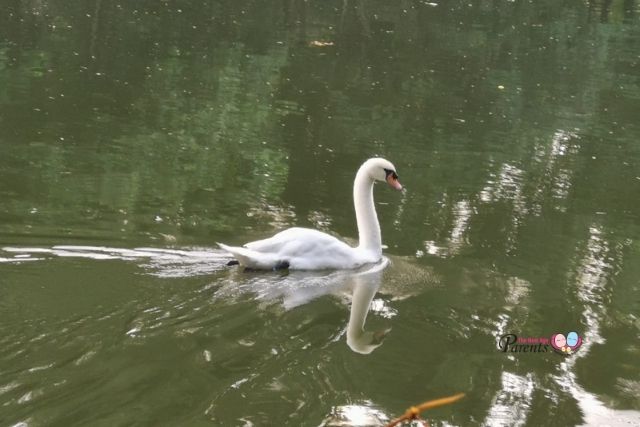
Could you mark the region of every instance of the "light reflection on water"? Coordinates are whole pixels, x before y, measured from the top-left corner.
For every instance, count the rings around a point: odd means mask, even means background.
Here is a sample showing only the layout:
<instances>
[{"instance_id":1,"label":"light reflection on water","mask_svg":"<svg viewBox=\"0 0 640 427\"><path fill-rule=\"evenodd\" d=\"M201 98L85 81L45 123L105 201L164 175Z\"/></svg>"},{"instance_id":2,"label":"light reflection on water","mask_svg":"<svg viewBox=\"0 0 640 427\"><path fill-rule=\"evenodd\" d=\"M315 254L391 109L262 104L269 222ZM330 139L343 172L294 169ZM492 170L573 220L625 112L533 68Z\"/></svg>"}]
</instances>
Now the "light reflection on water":
<instances>
[{"instance_id":1,"label":"light reflection on water","mask_svg":"<svg viewBox=\"0 0 640 427\"><path fill-rule=\"evenodd\" d=\"M425 252L430 255L434 255L442 257L450 257L458 254L468 242L466 238L470 220L472 216L473 212L470 202L467 200L460 200L453 207L452 212L454 216L453 221L453 225L450 234L443 245L439 245L433 241L424 241ZM424 256L424 252L420 250L417 255L420 257Z\"/></svg>"},{"instance_id":2,"label":"light reflection on water","mask_svg":"<svg viewBox=\"0 0 640 427\"><path fill-rule=\"evenodd\" d=\"M493 400L486 419L483 425L488 426L521 426L526 425L529 412L531 408L535 383L533 374L528 374L524 377L507 372L503 372L501 380L501 389Z\"/></svg>"},{"instance_id":3,"label":"light reflection on water","mask_svg":"<svg viewBox=\"0 0 640 427\"><path fill-rule=\"evenodd\" d=\"M340 406L333 408L331 415L319 425L329 427L350 426L356 427L379 426L384 425L390 421L389 417L382 411L376 408L372 402L363 402L362 404L356 405L356 404Z\"/></svg>"},{"instance_id":4,"label":"light reflection on water","mask_svg":"<svg viewBox=\"0 0 640 427\"><path fill-rule=\"evenodd\" d=\"M607 311L605 301L609 299L612 291L608 289L611 277L617 274L622 266L616 258L620 255L615 253L603 237L605 231L599 224L592 224L589 228L589 238L583 250L583 258L576 260L576 280L573 281L578 298L582 301L582 314L585 326L585 334L588 338L574 357L569 358L563 363L559 365L559 372L553 378L563 390L568 391L576 400L585 416L583 425L609 425L613 426L640 425L640 412L610 409L601 399L585 390L580 384L575 372L575 366L579 361L587 356L594 346L605 345L607 341L602 334L602 324L610 315Z\"/></svg>"}]
</instances>

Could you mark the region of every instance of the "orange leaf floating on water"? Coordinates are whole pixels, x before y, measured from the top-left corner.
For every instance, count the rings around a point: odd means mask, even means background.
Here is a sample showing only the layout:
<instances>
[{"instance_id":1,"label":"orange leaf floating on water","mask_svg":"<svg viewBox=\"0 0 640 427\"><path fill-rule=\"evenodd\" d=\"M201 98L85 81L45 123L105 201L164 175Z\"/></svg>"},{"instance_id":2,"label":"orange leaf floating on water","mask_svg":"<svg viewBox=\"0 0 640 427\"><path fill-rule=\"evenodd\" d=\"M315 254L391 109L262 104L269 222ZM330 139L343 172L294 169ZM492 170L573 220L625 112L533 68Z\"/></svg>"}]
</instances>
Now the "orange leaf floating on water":
<instances>
[{"instance_id":1,"label":"orange leaf floating on water","mask_svg":"<svg viewBox=\"0 0 640 427\"><path fill-rule=\"evenodd\" d=\"M333 46L334 44L334 42L328 41L323 41L315 40L309 42L309 46L314 47L324 47Z\"/></svg>"},{"instance_id":2,"label":"orange leaf floating on water","mask_svg":"<svg viewBox=\"0 0 640 427\"><path fill-rule=\"evenodd\" d=\"M405 421L409 421L417 419L423 422L425 421L419 418L420 413L429 409L453 403L459 400L465 396L464 392L452 396L429 401L423 403L417 406L413 406L408 409L402 416L391 421L386 427L393 427L404 422Z\"/></svg>"}]
</instances>

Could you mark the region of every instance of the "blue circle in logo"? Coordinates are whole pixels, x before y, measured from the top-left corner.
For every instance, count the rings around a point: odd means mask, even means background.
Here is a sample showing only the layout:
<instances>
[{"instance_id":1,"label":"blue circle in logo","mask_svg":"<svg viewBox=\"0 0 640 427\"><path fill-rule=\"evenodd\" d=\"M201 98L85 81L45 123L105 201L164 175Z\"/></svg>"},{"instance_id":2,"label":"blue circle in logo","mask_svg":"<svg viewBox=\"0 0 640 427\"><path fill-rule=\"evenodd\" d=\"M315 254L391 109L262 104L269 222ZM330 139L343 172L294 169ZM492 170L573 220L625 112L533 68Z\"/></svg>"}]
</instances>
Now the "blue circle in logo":
<instances>
[{"instance_id":1,"label":"blue circle in logo","mask_svg":"<svg viewBox=\"0 0 640 427\"><path fill-rule=\"evenodd\" d=\"M577 333L578 332L569 332L566 338L566 342L567 346L571 347L571 348L577 345L579 341L579 337Z\"/></svg>"}]
</instances>

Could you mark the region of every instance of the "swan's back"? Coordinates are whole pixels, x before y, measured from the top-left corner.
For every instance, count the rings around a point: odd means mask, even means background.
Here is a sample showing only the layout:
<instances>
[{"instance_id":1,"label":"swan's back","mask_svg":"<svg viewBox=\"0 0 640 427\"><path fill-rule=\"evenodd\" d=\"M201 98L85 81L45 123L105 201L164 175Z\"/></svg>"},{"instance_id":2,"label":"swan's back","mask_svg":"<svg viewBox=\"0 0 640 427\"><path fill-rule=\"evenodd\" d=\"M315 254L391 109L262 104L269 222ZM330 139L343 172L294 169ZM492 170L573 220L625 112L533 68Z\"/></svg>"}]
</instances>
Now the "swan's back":
<instances>
[{"instance_id":1,"label":"swan's back","mask_svg":"<svg viewBox=\"0 0 640 427\"><path fill-rule=\"evenodd\" d=\"M279 258L285 260L290 264L290 268L299 269L344 268L346 264L354 263L354 249L331 235L312 229L295 227L283 231L270 238L246 244L246 248L262 253L277 253Z\"/></svg>"},{"instance_id":2,"label":"swan's back","mask_svg":"<svg viewBox=\"0 0 640 427\"><path fill-rule=\"evenodd\" d=\"M286 263L290 268L304 270L331 269L343 269L354 268L363 264L376 261L375 257L369 256L328 234L312 229L295 227L283 231L269 238L245 244L243 248L223 247L233 253L245 267L257 268L274 267L281 263Z\"/></svg>"}]
</instances>

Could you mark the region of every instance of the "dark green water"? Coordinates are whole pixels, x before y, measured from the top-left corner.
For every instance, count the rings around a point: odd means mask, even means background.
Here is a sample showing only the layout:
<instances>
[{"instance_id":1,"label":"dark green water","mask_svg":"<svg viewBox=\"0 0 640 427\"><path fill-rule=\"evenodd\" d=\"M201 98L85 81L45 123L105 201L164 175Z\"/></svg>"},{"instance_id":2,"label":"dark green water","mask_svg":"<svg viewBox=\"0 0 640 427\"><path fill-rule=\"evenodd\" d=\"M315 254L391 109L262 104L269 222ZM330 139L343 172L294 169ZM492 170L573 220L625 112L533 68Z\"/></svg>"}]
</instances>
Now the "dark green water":
<instances>
[{"instance_id":1,"label":"dark green water","mask_svg":"<svg viewBox=\"0 0 640 427\"><path fill-rule=\"evenodd\" d=\"M633 0L571 1L407 1L357 0L68 2L60 0L2 0L0 16L0 426L210 425L215 426L377 425L419 402L463 391L464 401L425 414L433 426L640 425L640 4ZM377 185L375 195L389 265L381 272L358 275L338 272L275 274L242 273L223 265L229 258L215 247L216 240L238 245L295 225L319 228L350 240L357 238L351 196L353 175L362 161L377 154L394 162L406 191L400 194ZM584 337L581 349L567 358L555 353L501 353L496 346L499 336L545 337L574 330ZM387 338L370 346L371 331ZM372 298L364 333L359 326Z\"/></svg>"}]
</instances>

